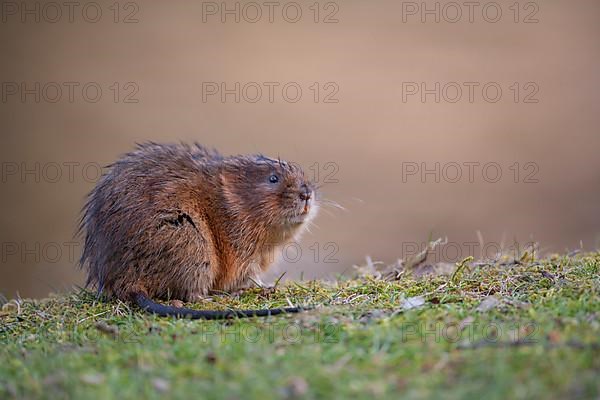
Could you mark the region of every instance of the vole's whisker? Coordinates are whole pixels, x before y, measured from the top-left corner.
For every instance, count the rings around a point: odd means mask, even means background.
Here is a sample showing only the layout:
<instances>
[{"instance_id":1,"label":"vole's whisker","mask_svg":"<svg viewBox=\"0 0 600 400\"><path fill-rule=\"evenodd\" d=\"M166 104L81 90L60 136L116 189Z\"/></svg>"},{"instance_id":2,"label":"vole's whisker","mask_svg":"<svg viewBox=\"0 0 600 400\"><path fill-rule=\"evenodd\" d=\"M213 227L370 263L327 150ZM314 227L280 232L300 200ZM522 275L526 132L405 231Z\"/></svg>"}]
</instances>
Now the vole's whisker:
<instances>
[{"instance_id":1,"label":"vole's whisker","mask_svg":"<svg viewBox=\"0 0 600 400\"><path fill-rule=\"evenodd\" d=\"M321 208L323 211L324 212L333 217L335 217L335 214L331 212L331 211L324 207Z\"/></svg>"},{"instance_id":2,"label":"vole's whisker","mask_svg":"<svg viewBox=\"0 0 600 400\"><path fill-rule=\"evenodd\" d=\"M338 203L334 201L329 199L321 198L316 201L325 205L331 206L333 207L344 211L348 211L347 209Z\"/></svg>"},{"instance_id":3,"label":"vole's whisker","mask_svg":"<svg viewBox=\"0 0 600 400\"><path fill-rule=\"evenodd\" d=\"M321 229L317 224L312 221L310 221L308 226L307 224L307 229L309 226L313 226L318 229Z\"/></svg>"}]
</instances>

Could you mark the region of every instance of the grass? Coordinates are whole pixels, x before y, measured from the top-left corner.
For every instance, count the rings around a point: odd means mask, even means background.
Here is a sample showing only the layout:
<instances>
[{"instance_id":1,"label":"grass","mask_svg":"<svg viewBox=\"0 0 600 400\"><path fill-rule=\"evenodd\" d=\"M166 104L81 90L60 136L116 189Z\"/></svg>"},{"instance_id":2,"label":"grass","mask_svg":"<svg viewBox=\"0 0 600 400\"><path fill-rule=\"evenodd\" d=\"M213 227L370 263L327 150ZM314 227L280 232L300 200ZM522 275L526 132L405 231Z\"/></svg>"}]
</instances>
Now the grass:
<instances>
[{"instance_id":1,"label":"grass","mask_svg":"<svg viewBox=\"0 0 600 400\"><path fill-rule=\"evenodd\" d=\"M392 280L367 276L330 283L316 281L288 283L274 290L251 289L238 296L216 296L193 306L199 308L250 308L285 306L289 304L317 304L318 308L301 314L257 319L218 321L192 321L154 317L120 302L98 302L93 294L85 291L39 300L15 300L4 305L0 314L0 398L182 398L199 397L212 399L271 398L451 398L521 399L598 398L600 391L600 253L534 259L530 254L519 259L485 264L465 261L447 275L427 275L419 278L405 270Z\"/></svg>"}]
</instances>

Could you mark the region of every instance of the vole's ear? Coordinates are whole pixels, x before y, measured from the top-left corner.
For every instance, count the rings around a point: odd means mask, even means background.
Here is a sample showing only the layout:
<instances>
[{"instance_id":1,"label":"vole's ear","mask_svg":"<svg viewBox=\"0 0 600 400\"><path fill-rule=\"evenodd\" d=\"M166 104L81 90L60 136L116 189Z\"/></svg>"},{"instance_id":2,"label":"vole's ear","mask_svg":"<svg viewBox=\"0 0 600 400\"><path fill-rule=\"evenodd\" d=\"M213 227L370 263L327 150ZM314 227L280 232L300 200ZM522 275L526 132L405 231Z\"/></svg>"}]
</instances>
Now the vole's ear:
<instances>
[{"instance_id":1,"label":"vole's ear","mask_svg":"<svg viewBox=\"0 0 600 400\"><path fill-rule=\"evenodd\" d=\"M303 177L305 176L304 171L302 167L299 163L293 162L288 162L287 161L288 167L293 173L298 174Z\"/></svg>"}]
</instances>

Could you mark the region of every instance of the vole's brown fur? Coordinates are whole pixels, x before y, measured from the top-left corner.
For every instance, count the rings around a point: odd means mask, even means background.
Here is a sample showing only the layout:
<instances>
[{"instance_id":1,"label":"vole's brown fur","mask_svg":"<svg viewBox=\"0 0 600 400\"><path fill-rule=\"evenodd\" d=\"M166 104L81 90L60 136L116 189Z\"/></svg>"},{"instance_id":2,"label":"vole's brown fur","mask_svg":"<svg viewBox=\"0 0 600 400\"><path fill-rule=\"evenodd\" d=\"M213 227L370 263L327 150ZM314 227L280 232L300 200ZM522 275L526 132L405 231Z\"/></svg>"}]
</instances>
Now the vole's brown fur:
<instances>
[{"instance_id":1,"label":"vole's brown fur","mask_svg":"<svg viewBox=\"0 0 600 400\"><path fill-rule=\"evenodd\" d=\"M224 157L199 145L147 143L142 145L112 165L90 194L83 211L80 230L85 233L85 244L81 262L88 272L87 284L97 287L101 292L125 301L134 301L137 297L193 301L215 291L230 291L245 287L272 263L278 247L294 239L316 212L315 187L305 177L301 169L293 164L259 155Z\"/></svg>"}]
</instances>

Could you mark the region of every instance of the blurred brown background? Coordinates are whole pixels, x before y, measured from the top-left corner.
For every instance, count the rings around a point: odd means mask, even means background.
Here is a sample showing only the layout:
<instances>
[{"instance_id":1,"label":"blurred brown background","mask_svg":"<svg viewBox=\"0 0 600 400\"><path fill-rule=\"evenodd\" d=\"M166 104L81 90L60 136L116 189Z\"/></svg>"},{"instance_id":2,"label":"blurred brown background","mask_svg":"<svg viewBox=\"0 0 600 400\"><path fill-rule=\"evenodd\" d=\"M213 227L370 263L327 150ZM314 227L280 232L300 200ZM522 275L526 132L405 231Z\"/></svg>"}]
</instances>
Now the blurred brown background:
<instances>
[{"instance_id":1,"label":"blurred brown background","mask_svg":"<svg viewBox=\"0 0 600 400\"><path fill-rule=\"evenodd\" d=\"M40 297L82 283L83 275L74 267L82 246L71 242L85 194L93 187L99 165L108 164L139 141L199 141L226 154L260 152L299 162L323 184L324 195L348 209L321 212L313 229L298 244L303 254L297 261L294 248L270 278L288 270L286 278L331 277L370 257L390 263L433 237L447 236L454 248L435 256L452 261L485 250L478 243L478 230L486 244L538 241L545 252L597 248L600 231L600 90L600 3L594 0L572 2L566 1L477 3L473 10L447 2L354 1L322 2L274 3L271 23L268 6L258 3L238 2L239 15L223 13L222 2L83 2L71 11L62 2L2 2L0 33L2 98L0 103L2 175L0 209L0 294ZM235 92L235 82L240 82L238 103L233 95L209 94L223 82ZM409 95L424 82L430 93ZM433 169L439 163L439 173L420 175L422 167ZM229 0L224 7L235 11L236 3ZM262 88L262 97L255 102L257 85ZM303 96L293 103L298 86ZM503 95L494 103L498 86ZM98 86L103 93L94 103ZM498 167L503 175L495 182ZM456 177L458 163L463 177ZM469 164L475 173L469 180Z\"/></svg>"}]
</instances>

